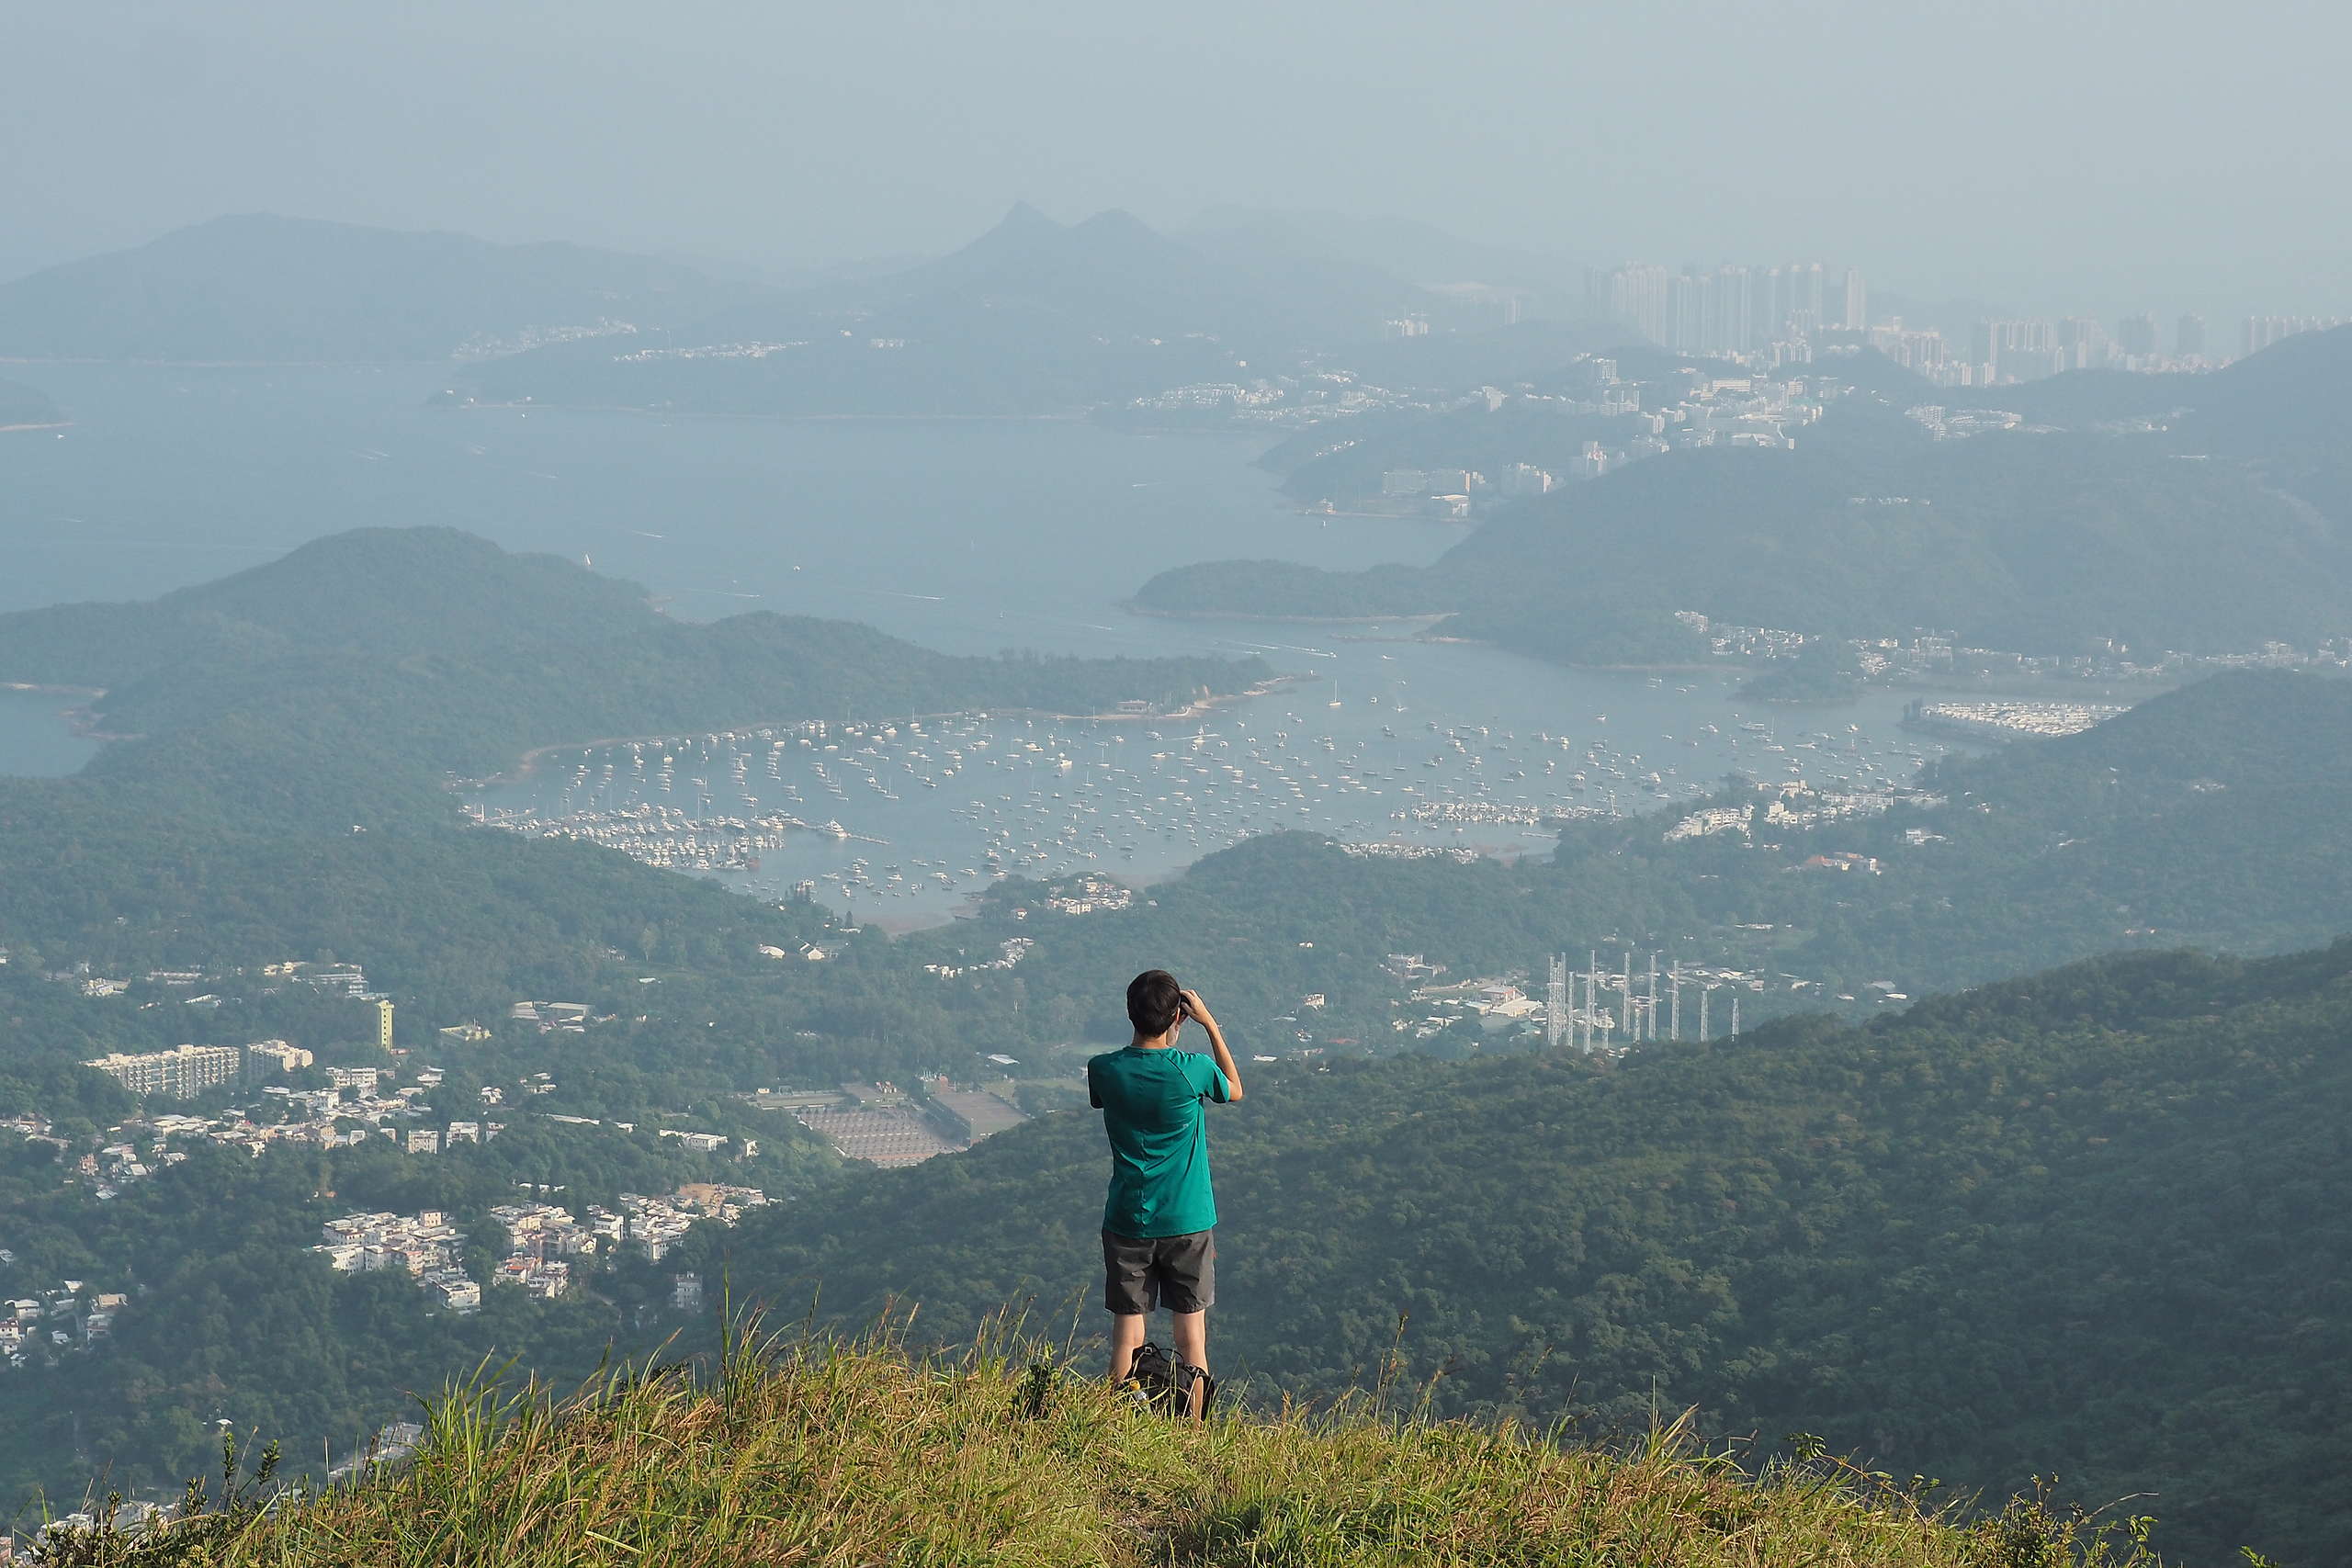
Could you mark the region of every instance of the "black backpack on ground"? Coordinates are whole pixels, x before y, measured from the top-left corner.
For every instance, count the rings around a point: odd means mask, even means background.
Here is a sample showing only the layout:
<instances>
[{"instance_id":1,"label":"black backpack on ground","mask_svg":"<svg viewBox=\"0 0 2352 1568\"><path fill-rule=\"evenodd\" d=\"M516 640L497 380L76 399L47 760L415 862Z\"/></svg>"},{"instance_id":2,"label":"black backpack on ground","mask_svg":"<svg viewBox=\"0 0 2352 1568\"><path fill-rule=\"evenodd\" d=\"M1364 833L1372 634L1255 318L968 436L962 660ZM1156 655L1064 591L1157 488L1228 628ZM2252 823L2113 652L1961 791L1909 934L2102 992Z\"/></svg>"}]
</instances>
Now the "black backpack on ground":
<instances>
[{"instance_id":1,"label":"black backpack on ground","mask_svg":"<svg viewBox=\"0 0 2352 1568\"><path fill-rule=\"evenodd\" d=\"M1215 1396L1217 1382L1206 1371L1176 1359L1154 1344L1146 1341L1134 1356L1127 1383L1148 1407L1174 1419L1190 1415L1193 1388L1199 1385L1199 1416L1206 1417Z\"/></svg>"}]
</instances>

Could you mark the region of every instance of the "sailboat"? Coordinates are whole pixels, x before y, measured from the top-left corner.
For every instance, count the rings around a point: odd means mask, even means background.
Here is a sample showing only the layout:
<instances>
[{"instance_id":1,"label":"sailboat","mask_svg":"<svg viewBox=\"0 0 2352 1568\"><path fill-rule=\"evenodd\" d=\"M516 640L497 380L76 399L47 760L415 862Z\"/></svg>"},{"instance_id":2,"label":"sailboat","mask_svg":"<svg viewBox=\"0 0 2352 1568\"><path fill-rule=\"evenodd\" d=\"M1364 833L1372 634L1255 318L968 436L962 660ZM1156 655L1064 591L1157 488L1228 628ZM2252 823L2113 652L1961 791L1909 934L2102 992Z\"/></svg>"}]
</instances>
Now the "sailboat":
<instances>
[{"instance_id":1,"label":"sailboat","mask_svg":"<svg viewBox=\"0 0 2352 1568\"><path fill-rule=\"evenodd\" d=\"M1327 705L1330 708L1336 709L1342 706L1339 692L1339 681L1335 679L1333 684L1333 697Z\"/></svg>"}]
</instances>

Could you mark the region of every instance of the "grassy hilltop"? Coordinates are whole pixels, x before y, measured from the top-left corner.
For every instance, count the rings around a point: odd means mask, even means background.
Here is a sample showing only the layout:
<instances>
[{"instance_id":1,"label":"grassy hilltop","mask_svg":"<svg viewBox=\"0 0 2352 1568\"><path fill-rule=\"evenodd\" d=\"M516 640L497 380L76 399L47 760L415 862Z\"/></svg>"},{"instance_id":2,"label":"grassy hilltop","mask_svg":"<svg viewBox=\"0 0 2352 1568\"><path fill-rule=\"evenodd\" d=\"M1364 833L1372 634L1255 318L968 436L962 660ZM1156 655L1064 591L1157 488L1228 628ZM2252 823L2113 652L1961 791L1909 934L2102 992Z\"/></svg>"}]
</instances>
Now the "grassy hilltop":
<instances>
[{"instance_id":1,"label":"grassy hilltop","mask_svg":"<svg viewBox=\"0 0 2352 1568\"><path fill-rule=\"evenodd\" d=\"M1336 1412L1245 1414L1182 1426L1125 1406L1100 1384L1053 1375L1043 1361L986 1347L960 1360L917 1360L887 1345L729 1359L716 1379L655 1378L562 1403L468 1388L443 1398L413 1462L382 1479L312 1495L265 1514L247 1500L168 1526L158 1537L83 1538L64 1560L96 1565L183 1562L276 1568L426 1564L851 1564L1309 1568L1671 1564L1683 1568L1792 1564L2008 1568L2148 1562L2126 1518L2094 1522L2026 1500L1969 1517L1935 1494L1815 1455L1780 1460L1752 1475L1668 1427L1616 1451L1561 1445L1529 1428L1380 1416L1365 1402Z\"/></svg>"}]
</instances>

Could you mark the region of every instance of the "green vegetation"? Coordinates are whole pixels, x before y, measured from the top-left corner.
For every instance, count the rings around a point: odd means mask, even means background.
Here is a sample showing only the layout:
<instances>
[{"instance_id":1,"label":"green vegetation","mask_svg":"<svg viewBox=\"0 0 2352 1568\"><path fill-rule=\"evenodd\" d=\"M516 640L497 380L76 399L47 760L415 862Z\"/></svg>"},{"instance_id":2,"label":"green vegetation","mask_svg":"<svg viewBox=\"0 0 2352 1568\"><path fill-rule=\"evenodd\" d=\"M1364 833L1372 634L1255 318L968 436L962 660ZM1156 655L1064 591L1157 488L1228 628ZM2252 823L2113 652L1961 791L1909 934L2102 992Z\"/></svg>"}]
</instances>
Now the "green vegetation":
<instances>
[{"instance_id":1,"label":"green vegetation","mask_svg":"<svg viewBox=\"0 0 2352 1568\"><path fill-rule=\"evenodd\" d=\"M1131 698L1163 706L1263 678L1259 661L972 658L936 655L854 625L755 615L704 625L672 622L644 605L641 592L548 557L516 557L450 530L365 530L318 541L269 566L141 605L72 605L0 616L0 676L107 688L92 708L105 728L141 737L112 745L75 779L0 781L0 850L13 872L0 943L123 968L254 963L331 948L366 957L401 995L465 1014L508 997L632 983L643 966L754 968L756 944L802 937L818 916L774 909L579 845L536 844L461 826L445 780L509 767L526 748L606 736L672 734L807 717L877 716L981 706L1101 712Z\"/></svg>"},{"instance_id":2,"label":"green vegetation","mask_svg":"<svg viewBox=\"0 0 2352 1568\"><path fill-rule=\"evenodd\" d=\"M1551 1053L1453 1066L1423 1060L1256 1069L1249 1100L1215 1118L1222 1241L1217 1364L1293 1395L1330 1396L1390 1367L1439 1413L1639 1432L1656 1412L1696 1407L1707 1433L1813 1431L1887 1468L2003 1490L2055 1470L2071 1494L2097 1500L2151 1491L2170 1548L2206 1562L2246 1542L2291 1561L2336 1561L2352 1544L2352 1510L2321 1478L2345 1470L2352 1347L2334 1304L2352 1259L2352 1226L2337 1128L2352 1111L2352 942L2255 963L2172 953L2099 961L1924 1004L1866 1028L1793 1020L1715 1045L1657 1045L1614 1065ZM822 1311L853 1321L894 1299L936 1338L970 1336L1007 1300L1091 1316L1091 1224L1104 1163L1095 1119L1073 1111L999 1136L967 1155L863 1179L826 1205L758 1216L730 1240L735 1280L797 1314L822 1282Z\"/></svg>"},{"instance_id":3,"label":"green vegetation","mask_svg":"<svg viewBox=\"0 0 2352 1568\"><path fill-rule=\"evenodd\" d=\"M1861 682L1848 645L1832 639L1815 638L1806 643L1793 658L1776 662L1741 686L1736 694L1739 699L1780 703L1833 703L1849 701L1860 694Z\"/></svg>"},{"instance_id":4,"label":"green vegetation","mask_svg":"<svg viewBox=\"0 0 2352 1568\"><path fill-rule=\"evenodd\" d=\"M789 1194L828 1179L833 1157L794 1123L734 1101L742 1088L967 1067L981 1038L956 1029L882 936L836 937L825 910L763 904L584 845L547 843L463 825L444 782L555 740L977 706L1098 711L1132 698L1164 705L1263 676L1254 662L947 658L854 626L757 615L706 626L673 623L647 608L641 592L549 558L510 556L463 534L369 530L321 540L272 565L141 605L76 605L0 617L0 667L10 678L106 687L92 711L120 740L74 779L0 780L0 1111L43 1115L78 1156L130 1107L114 1084L74 1065L98 1053L288 1035L337 1063L380 1065L367 1010L262 978L263 963L347 956L401 1002L405 1046L428 1045L448 1076L424 1101L436 1120L482 1115L478 1090L543 1073L556 1083L495 1142L410 1160L387 1145L254 1158L205 1145L109 1198L58 1165L56 1145L6 1137L0 1191L12 1216L0 1282L22 1295L75 1277L138 1297L104 1348L9 1371L12 1417L0 1436L0 1482L12 1512L35 1483L70 1491L101 1470L125 1483L168 1483L223 1416L307 1444L352 1442L450 1366L526 1348L535 1367L581 1377L667 1303L667 1273L620 1266L554 1303L497 1291L477 1318L432 1317L408 1280L338 1278L304 1252L322 1221L363 1206L445 1209L470 1227L492 1205L548 1188L576 1207L714 1177ZM603 1021L584 1036L507 1031L457 1050L428 1032L535 996L579 998ZM655 1125L758 1139L757 1161L685 1156ZM95 1000L43 974L80 964L134 982L126 995ZM193 1011L153 967L218 976L224 1006ZM780 965L759 953L819 937L834 950L828 964ZM223 1087L192 1110L257 1104ZM608 1125L549 1127L538 1111L596 1118Z\"/></svg>"},{"instance_id":5,"label":"green vegetation","mask_svg":"<svg viewBox=\"0 0 2352 1568\"><path fill-rule=\"evenodd\" d=\"M1547 952L1661 951L1665 961L1728 965L1756 976L1742 1016L1751 1025L1790 1009L1872 1008L1871 980L1889 979L1910 996L1968 986L2118 950L2199 946L2243 953L2279 952L2324 942L2352 927L2352 682L2278 672L2245 672L2184 687L2075 738L2014 743L1981 758L1948 761L1928 784L1947 805L1899 804L1879 816L1774 818L1776 792L1734 779L1713 796L1641 818L1569 824L1549 860L1408 863L1357 857L1311 835L1267 835L1204 860L1130 909L1043 924L1012 916L1040 902L1035 887L1005 886L975 920L906 939L927 960L987 953L995 941L1020 933L1039 942L1016 972L942 982L910 996L992 1024L1017 999L1034 1042L1117 1037L1117 1006L1102 983L1148 951L1179 973L1215 977L1220 1009L1284 1042L1309 992L1330 999L1310 1021L1316 1041L1397 1042L1401 987L1380 969L1386 953L1418 952L1455 977L1530 971ZM1709 807L1748 814L1745 829L1668 840L1677 822ZM1842 873L1807 862L1848 854L1878 863ZM1717 996L1713 1022L1725 1025L1728 997Z\"/></svg>"},{"instance_id":6,"label":"green vegetation","mask_svg":"<svg viewBox=\"0 0 2352 1568\"><path fill-rule=\"evenodd\" d=\"M548 556L514 556L450 529L368 529L326 537L251 571L168 594L150 604L67 604L0 617L0 666L11 679L107 687L92 711L109 732L158 737L236 728L239 748L291 730L304 750L317 750L317 728L341 723L410 778L503 768L529 747L599 737L668 734L786 718L900 714L972 706L1035 707L1091 714L1135 698L1165 707L1265 676L1258 661L959 657L933 653L857 624L753 613L707 624L676 622L648 606L643 590ZM150 757L134 747L108 751L104 772L140 772Z\"/></svg>"},{"instance_id":7,"label":"green vegetation","mask_svg":"<svg viewBox=\"0 0 2352 1568\"><path fill-rule=\"evenodd\" d=\"M282 1441L315 1474L322 1449L347 1459L386 1421L406 1416L413 1392L435 1387L454 1370L524 1355L548 1376L583 1379L615 1353L646 1353L687 1319L671 1309L673 1266L653 1265L634 1253L573 1258L573 1287L560 1300L531 1299L517 1286L484 1283L481 1310L467 1316L435 1310L405 1272L338 1273L306 1249L320 1239L322 1223L357 1212L444 1211L469 1238L469 1267L484 1281L503 1254L491 1207L538 1198L571 1206L612 1205L622 1191L664 1194L691 1180L756 1186L782 1200L821 1184L832 1156L791 1123L761 1125L762 1157L747 1162L692 1152L651 1128L578 1127L493 1110L508 1129L492 1142L411 1157L383 1139L325 1152L277 1145L255 1158L241 1149L198 1144L183 1161L103 1201L86 1184L60 1187L38 1147L9 1140L0 1187L11 1200L8 1244L17 1259L0 1269L8 1298L33 1294L68 1277L137 1299L92 1350L8 1370L0 1455L7 1513L20 1517L35 1490L52 1502L77 1497L94 1474L129 1494L166 1492L205 1466L221 1419Z\"/></svg>"},{"instance_id":8,"label":"green vegetation","mask_svg":"<svg viewBox=\"0 0 2352 1568\"><path fill-rule=\"evenodd\" d=\"M1057 1314L1083 1291L1101 1160L1089 1119L1056 1116L908 1174L852 1172L738 1090L973 1070L978 1052L1015 1055L1040 1108L1086 1043L1121 1033L1116 985L1145 953L1209 988L1247 1051L1325 1053L1269 1069L1216 1135L1234 1221L1220 1357L1277 1388L1325 1396L1381 1374L1407 1314L1400 1373L1433 1411L1624 1431L1695 1404L1705 1430L1816 1430L1835 1448L2004 1491L2054 1465L2084 1497L2161 1487L2168 1529L2195 1547L2324 1550L2352 1528L2279 1478L2324 1469L2352 1363L2326 1325L2352 1254L2327 1176L2352 949L2268 962L2120 958L1850 1026L1766 1021L1890 974L1916 994L2127 945L2307 946L2352 925L2352 684L2272 673L2227 677L2159 699L2085 735L1946 765L1931 784L1951 804L1806 823L1774 818L1752 784L1728 780L1714 804L1756 806L1751 832L1667 841L1672 817L1573 825L1552 862L1398 863L1286 834L1215 856L1120 911L1050 917L1035 885L1008 880L971 919L903 939L836 931L822 910L766 906L599 851L459 827L442 780L554 739L852 711L1174 698L1262 672L1238 665L949 660L858 632L774 617L683 626L569 565L427 531L353 535L149 607L80 606L0 619L0 671L105 685L101 722L140 731L76 779L2 783L0 1111L41 1110L78 1148L124 1111L120 1092L69 1065L96 1051L284 1034L344 1062L373 1051L355 1004L264 987L251 965L339 953L401 1000L402 1041L447 1070L426 1101L439 1118L537 1073L558 1084L537 1108L605 1121L594 1129L517 1117L501 1140L431 1156L203 1150L105 1201L29 1143L0 1165L19 1292L67 1276L132 1294L109 1343L15 1371L0 1483L70 1499L94 1473L150 1486L201 1463L209 1423L345 1450L454 1367L508 1357L562 1382L650 1349L684 1322L667 1306L672 1271L719 1280L856 1319L893 1295L922 1298L925 1337L968 1337L990 1311L1035 1293ZM661 1264L618 1263L549 1303L494 1291L478 1316L442 1316L403 1279L336 1277L302 1250L335 1213L442 1207L472 1235L492 1205L553 1187L572 1205L714 1175L786 1200L739 1232L699 1231ZM1402 1060L1412 1021L1385 955L1418 951L1462 978L1619 942L1753 971L1740 1043L1659 1047L1618 1067L1524 1054L1508 1036L1447 1030ZM506 1031L503 1006L521 996L576 998L603 1021L579 1035ZM187 1010L149 967L223 964L233 1005ZM757 1162L687 1158L656 1126L760 1137ZM80 960L133 984L103 1000L42 976ZM994 955L1015 934L1035 942L1015 968L925 973ZM459 1048L419 1030L471 1017L498 1032ZM1792 871L1831 852L1879 860L1881 874ZM760 957L818 938L823 964Z\"/></svg>"},{"instance_id":9,"label":"green vegetation","mask_svg":"<svg viewBox=\"0 0 2352 1568\"><path fill-rule=\"evenodd\" d=\"M261 1512L229 1452L227 1496L143 1546L136 1536L83 1540L66 1561L103 1568L199 1560L226 1568L638 1562L663 1568L794 1562L1053 1568L1574 1568L1608 1562L1724 1568L1804 1562L1839 1568L1901 1562L1925 1568L2120 1568L2149 1562L2130 1517L2097 1522L2032 1500L1967 1518L1935 1496L1813 1454L1773 1461L1753 1475L1669 1426L1616 1450L1557 1445L1543 1430L1385 1416L1370 1408L1218 1416L1196 1427L1138 1414L1100 1385L1056 1374L1051 1349L993 1339L956 1359L911 1359L889 1345L735 1351L706 1382L680 1373L601 1384L571 1399L467 1384L433 1402L425 1442L401 1471Z\"/></svg>"},{"instance_id":10,"label":"green vegetation","mask_svg":"<svg viewBox=\"0 0 2352 1568\"><path fill-rule=\"evenodd\" d=\"M1922 626L1953 630L1965 644L2037 654L2081 652L2093 638L2113 638L2141 651L2242 652L2273 637L2305 645L2344 634L2352 564L2340 531L2315 525L2311 505L2278 487L2278 475L2231 461L2186 461L2159 441L2120 437L2007 434L1924 446L1856 411L1817 451L1803 438L1796 452L1709 448L1668 454L1504 510L1428 570L1294 575L1270 589L1246 571L1196 566L1143 585L1138 602L1166 611L1340 614L1364 599L1459 613L1438 632L1483 637L1538 656L1596 663L1640 661L1632 650L1688 638L1670 625L1673 612L1844 637L1907 635ZM1609 621L1590 633L1579 628L1603 605Z\"/></svg>"}]
</instances>

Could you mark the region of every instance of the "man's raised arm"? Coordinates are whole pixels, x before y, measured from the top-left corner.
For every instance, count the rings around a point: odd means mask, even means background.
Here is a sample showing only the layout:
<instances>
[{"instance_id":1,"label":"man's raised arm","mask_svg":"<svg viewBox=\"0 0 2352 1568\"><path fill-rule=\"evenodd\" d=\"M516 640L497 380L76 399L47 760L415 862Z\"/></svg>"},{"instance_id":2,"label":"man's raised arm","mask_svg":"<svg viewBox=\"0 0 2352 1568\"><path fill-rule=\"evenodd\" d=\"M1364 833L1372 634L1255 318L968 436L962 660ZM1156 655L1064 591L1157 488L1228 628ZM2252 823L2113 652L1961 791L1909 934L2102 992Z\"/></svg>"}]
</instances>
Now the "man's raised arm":
<instances>
[{"instance_id":1,"label":"man's raised arm","mask_svg":"<svg viewBox=\"0 0 2352 1568\"><path fill-rule=\"evenodd\" d=\"M1216 1021L1196 992L1190 990L1180 991L1185 1014L1202 1025L1208 1037L1216 1066L1226 1080L1229 1100L1238 1101L1244 1098L1243 1085L1233 1055Z\"/></svg>"}]
</instances>

